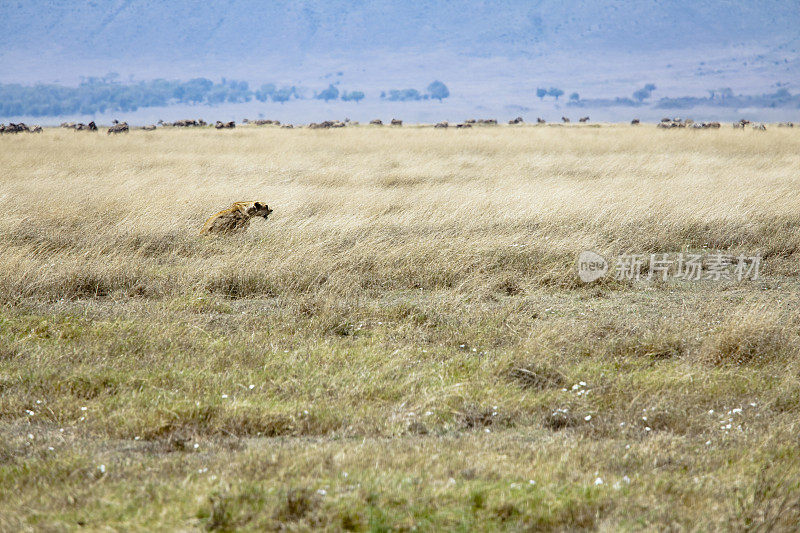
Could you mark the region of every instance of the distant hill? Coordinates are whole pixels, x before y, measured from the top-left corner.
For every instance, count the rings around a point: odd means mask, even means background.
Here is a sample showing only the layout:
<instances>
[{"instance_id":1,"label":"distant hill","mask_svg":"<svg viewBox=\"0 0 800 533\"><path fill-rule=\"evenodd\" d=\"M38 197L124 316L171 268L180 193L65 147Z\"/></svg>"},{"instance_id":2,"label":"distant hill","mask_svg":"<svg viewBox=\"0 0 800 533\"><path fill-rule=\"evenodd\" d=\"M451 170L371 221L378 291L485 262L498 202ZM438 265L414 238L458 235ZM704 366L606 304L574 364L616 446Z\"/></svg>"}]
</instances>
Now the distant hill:
<instances>
[{"instance_id":1,"label":"distant hill","mask_svg":"<svg viewBox=\"0 0 800 533\"><path fill-rule=\"evenodd\" d=\"M50 82L74 86L87 77L116 73L118 82L127 83L157 79L186 80L204 76L218 83L223 77L247 81L254 89L266 82L305 91L292 110L314 116L322 112L346 113L356 102L344 107L313 107L313 94L335 84L338 90L363 92L371 111L400 109L422 118L441 115L441 102L410 103L378 99L383 91L421 89L433 80L443 80L452 92L447 103L457 114L558 108L565 100L552 102L535 98L536 87L556 87L598 102L627 98L645 82L658 86L653 98L707 97L709 91L730 90L737 94L769 94L779 89L800 92L800 1L765 0L757 2L692 0L628 0L437 1L335 0L306 2L238 0L223 2L133 0L43 1L0 1L0 84Z\"/></svg>"},{"instance_id":2,"label":"distant hill","mask_svg":"<svg viewBox=\"0 0 800 533\"><path fill-rule=\"evenodd\" d=\"M394 50L405 47L451 49L463 54L512 56L550 47L575 50L600 48L615 51L679 49L690 47L739 45L748 40L797 43L800 32L800 5L796 1L762 0L758 2L685 0L638 1L616 0L462 1L449 0L435 1L278 1L232 0L224 3L189 1L126 0L77 2L69 0L35 1L6 1L0 4L0 30L4 36L2 50L23 50L31 53L57 51L74 58L153 58L163 60L192 59L210 54L232 58L249 58L274 51L290 56L337 51L343 53L366 50Z\"/></svg>"}]
</instances>

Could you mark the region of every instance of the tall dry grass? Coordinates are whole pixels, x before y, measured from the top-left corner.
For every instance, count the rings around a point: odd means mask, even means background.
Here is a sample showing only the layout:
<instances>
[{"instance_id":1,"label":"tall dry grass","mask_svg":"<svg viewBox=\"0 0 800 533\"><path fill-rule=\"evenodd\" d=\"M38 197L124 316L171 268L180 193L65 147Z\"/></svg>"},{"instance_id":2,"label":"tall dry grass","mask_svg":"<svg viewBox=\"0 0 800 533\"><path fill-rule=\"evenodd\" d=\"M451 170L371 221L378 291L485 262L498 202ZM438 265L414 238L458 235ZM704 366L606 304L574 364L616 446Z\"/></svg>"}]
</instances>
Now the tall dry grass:
<instances>
[{"instance_id":1,"label":"tall dry grass","mask_svg":"<svg viewBox=\"0 0 800 533\"><path fill-rule=\"evenodd\" d=\"M358 127L337 131L261 129L139 132L113 137L52 129L42 136L3 137L0 233L5 251L0 262L1 297L67 298L110 293L165 295L205 288L240 295L274 295L323 290L343 296L390 289L445 288L467 293L509 282L516 286L571 286L575 277L568 267L583 248L610 254L664 252L709 248L784 258L794 257L800 243L799 138L792 130L748 131L656 131L653 127L504 127L454 131ZM267 224L255 223L247 234L233 239L201 239L195 236L205 217L242 198L266 200L276 211Z\"/></svg>"}]
</instances>

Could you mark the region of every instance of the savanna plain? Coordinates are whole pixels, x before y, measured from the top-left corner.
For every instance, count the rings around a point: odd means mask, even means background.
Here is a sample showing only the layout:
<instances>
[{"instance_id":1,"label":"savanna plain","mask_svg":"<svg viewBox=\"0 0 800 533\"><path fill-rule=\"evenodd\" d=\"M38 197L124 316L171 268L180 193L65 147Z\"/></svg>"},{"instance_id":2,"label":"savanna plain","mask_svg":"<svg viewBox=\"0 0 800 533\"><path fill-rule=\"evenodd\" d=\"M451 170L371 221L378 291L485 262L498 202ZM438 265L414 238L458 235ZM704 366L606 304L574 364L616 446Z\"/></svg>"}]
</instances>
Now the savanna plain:
<instances>
[{"instance_id":1,"label":"savanna plain","mask_svg":"<svg viewBox=\"0 0 800 533\"><path fill-rule=\"evenodd\" d=\"M477 126L469 130L364 126L317 130L249 126L229 130L168 128L112 135L57 129L0 138L0 531L116 530L622 530L795 531L800 517L800 128L664 130L645 125ZM760 255L758 279L647 279L651 254ZM198 237L204 218L240 199L265 201L275 212L237 236ZM577 278L576 259L583 250L595 251L613 263L622 254L643 254L642 279L618 279L611 273L588 284Z\"/></svg>"}]
</instances>

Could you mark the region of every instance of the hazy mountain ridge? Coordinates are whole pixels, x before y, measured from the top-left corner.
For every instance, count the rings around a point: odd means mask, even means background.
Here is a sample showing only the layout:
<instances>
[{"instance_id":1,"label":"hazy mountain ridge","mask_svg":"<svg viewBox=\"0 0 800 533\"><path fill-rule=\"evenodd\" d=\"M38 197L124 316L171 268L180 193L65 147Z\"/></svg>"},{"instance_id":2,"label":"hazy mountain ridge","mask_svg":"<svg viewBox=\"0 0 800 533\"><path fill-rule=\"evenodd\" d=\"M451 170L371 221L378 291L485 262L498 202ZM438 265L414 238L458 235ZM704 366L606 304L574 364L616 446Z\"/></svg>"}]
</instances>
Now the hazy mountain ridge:
<instances>
[{"instance_id":1,"label":"hazy mountain ridge","mask_svg":"<svg viewBox=\"0 0 800 533\"><path fill-rule=\"evenodd\" d=\"M122 0L83 3L62 0L4 3L0 10L0 31L16 38L3 42L2 49L50 49L54 46L65 52L84 57L152 56L162 59L178 59L209 55L248 57L278 50L287 55L319 52L394 49L407 46L451 48L467 54L523 55L539 47L577 48L598 46L614 51L673 48L711 44L715 46L738 43L746 39L797 42L800 23L800 6L797 2L765 1L756 3L671 0L630 3L619 0L562 2L550 0L506 2L501 10L494 2L423 1L410 3L381 1L351 2L340 0L297 3L289 1L265 3L249 0L234 0L221 7L210 4L186 1Z\"/></svg>"},{"instance_id":2,"label":"hazy mountain ridge","mask_svg":"<svg viewBox=\"0 0 800 533\"><path fill-rule=\"evenodd\" d=\"M0 44L0 83L33 84L46 81L75 87L83 77L119 73L119 81L130 84L153 79L186 80L198 77L246 80L254 90L266 82L282 87L304 87L306 98L336 82L340 90L363 91L376 109L399 109L378 98L383 90L421 88L438 78L452 90L448 105L469 114L514 108L537 109L543 105L535 96L536 88L555 86L589 99L628 97L644 83L655 83L659 88L652 98L706 97L707 91L730 88L737 94L765 95L783 87L796 94L800 87L800 3L769 0L755 4L726 1L649 0L632 4L618 0L561 2L546 0L527 2L450 1L405 3L385 1L274 2L265 4L251 0L234 0L221 6L187 1L124 0L79 2L57 1L7 2L0 4L0 29L13 37ZM398 108L421 120L441 112L441 106L427 105L423 108ZM315 106L298 102L292 110L306 117ZM258 112L272 113L279 110L261 107ZM548 109L560 104L545 102Z\"/></svg>"}]
</instances>

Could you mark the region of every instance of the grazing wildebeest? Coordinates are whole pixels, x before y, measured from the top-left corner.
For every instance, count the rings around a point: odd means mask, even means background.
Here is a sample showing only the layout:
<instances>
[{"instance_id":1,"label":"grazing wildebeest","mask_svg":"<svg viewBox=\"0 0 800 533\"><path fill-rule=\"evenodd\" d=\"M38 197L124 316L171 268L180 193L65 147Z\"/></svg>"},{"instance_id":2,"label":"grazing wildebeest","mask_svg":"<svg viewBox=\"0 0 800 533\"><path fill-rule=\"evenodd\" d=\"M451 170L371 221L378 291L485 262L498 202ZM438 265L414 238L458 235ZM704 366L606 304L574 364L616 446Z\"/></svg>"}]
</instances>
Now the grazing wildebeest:
<instances>
[{"instance_id":1,"label":"grazing wildebeest","mask_svg":"<svg viewBox=\"0 0 800 533\"><path fill-rule=\"evenodd\" d=\"M141 129L145 131L151 131L156 130L156 125L154 125L150 124L152 125L147 125L142 127Z\"/></svg>"},{"instance_id":2,"label":"grazing wildebeest","mask_svg":"<svg viewBox=\"0 0 800 533\"><path fill-rule=\"evenodd\" d=\"M570 123L570 119L564 116L562 116L562 122L565 123Z\"/></svg>"},{"instance_id":3,"label":"grazing wildebeest","mask_svg":"<svg viewBox=\"0 0 800 533\"><path fill-rule=\"evenodd\" d=\"M235 123L234 121L226 122L216 121L215 126L216 129L231 129L235 128Z\"/></svg>"},{"instance_id":4,"label":"grazing wildebeest","mask_svg":"<svg viewBox=\"0 0 800 533\"><path fill-rule=\"evenodd\" d=\"M33 133L41 133L43 132L43 128L39 125L35 125L31 127L30 132Z\"/></svg>"},{"instance_id":5,"label":"grazing wildebeest","mask_svg":"<svg viewBox=\"0 0 800 533\"><path fill-rule=\"evenodd\" d=\"M589 116L587 116L579 118L579 122L581 123L585 123L589 121Z\"/></svg>"},{"instance_id":6,"label":"grazing wildebeest","mask_svg":"<svg viewBox=\"0 0 800 533\"><path fill-rule=\"evenodd\" d=\"M524 122L522 117L516 117L515 119L509 120L508 124L520 124Z\"/></svg>"},{"instance_id":7,"label":"grazing wildebeest","mask_svg":"<svg viewBox=\"0 0 800 533\"><path fill-rule=\"evenodd\" d=\"M468 119L463 122L466 124L474 124L478 121L475 119Z\"/></svg>"},{"instance_id":8,"label":"grazing wildebeest","mask_svg":"<svg viewBox=\"0 0 800 533\"><path fill-rule=\"evenodd\" d=\"M446 121L441 121L443 122L436 123L434 127L435 128L448 128L449 126L448 122Z\"/></svg>"},{"instance_id":9,"label":"grazing wildebeest","mask_svg":"<svg viewBox=\"0 0 800 533\"><path fill-rule=\"evenodd\" d=\"M394 126L402 126L403 122L403 121L399 119L393 118L391 121L391 125Z\"/></svg>"},{"instance_id":10,"label":"grazing wildebeest","mask_svg":"<svg viewBox=\"0 0 800 533\"><path fill-rule=\"evenodd\" d=\"M374 119L370 121L370 125L375 125L382 126L383 124L381 119Z\"/></svg>"},{"instance_id":11,"label":"grazing wildebeest","mask_svg":"<svg viewBox=\"0 0 800 533\"><path fill-rule=\"evenodd\" d=\"M488 125L497 125L497 120L495 119L480 119L476 122L479 124Z\"/></svg>"},{"instance_id":12,"label":"grazing wildebeest","mask_svg":"<svg viewBox=\"0 0 800 533\"><path fill-rule=\"evenodd\" d=\"M112 133L116 134L121 133L129 133L129 127L126 121L121 123L117 121L114 122L116 123L107 130L107 135Z\"/></svg>"},{"instance_id":13,"label":"grazing wildebeest","mask_svg":"<svg viewBox=\"0 0 800 533\"><path fill-rule=\"evenodd\" d=\"M537 123L540 124L545 124L546 122L545 120L539 117L537 117Z\"/></svg>"},{"instance_id":14,"label":"grazing wildebeest","mask_svg":"<svg viewBox=\"0 0 800 533\"><path fill-rule=\"evenodd\" d=\"M200 121L193 119L184 119L173 122L173 126L180 127L197 127L201 126Z\"/></svg>"},{"instance_id":15,"label":"grazing wildebeest","mask_svg":"<svg viewBox=\"0 0 800 533\"><path fill-rule=\"evenodd\" d=\"M755 130L762 131L766 131L766 128L764 124L760 124L756 125L753 125L753 129Z\"/></svg>"},{"instance_id":16,"label":"grazing wildebeest","mask_svg":"<svg viewBox=\"0 0 800 533\"><path fill-rule=\"evenodd\" d=\"M638 118L634 118L631 122L631 125L638 125L640 124L640 120Z\"/></svg>"},{"instance_id":17,"label":"grazing wildebeest","mask_svg":"<svg viewBox=\"0 0 800 533\"><path fill-rule=\"evenodd\" d=\"M30 130L26 124L22 123L9 123L8 125L0 128L0 133L10 133L29 132Z\"/></svg>"},{"instance_id":18,"label":"grazing wildebeest","mask_svg":"<svg viewBox=\"0 0 800 533\"><path fill-rule=\"evenodd\" d=\"M791 128L795 126L794 125L792 122L782 122L777 124L778 127L787 127Z\"/></svg>"},{"instance_id":19,"label":"grazing wildebeest","mask_svg":"<svg viewBox=\"0 0 800 533\"><path fill-rule=\"evenodd\" d=\"M291 124L285 124L280 127L283 129L292 129L295 127Z\"/></svg>"},{"instance_id":20,"label":"grazing wildebeest","mask_svg":"<svg viewBox=\"0 0 800 533\"><path fill-rule=\"evenodd\" d=\"M308 127L311 129L318 129L339 128L344 127L347 125L340 121L324 121L320 123L310 123Z\"/></svg>"}]
</instances>

